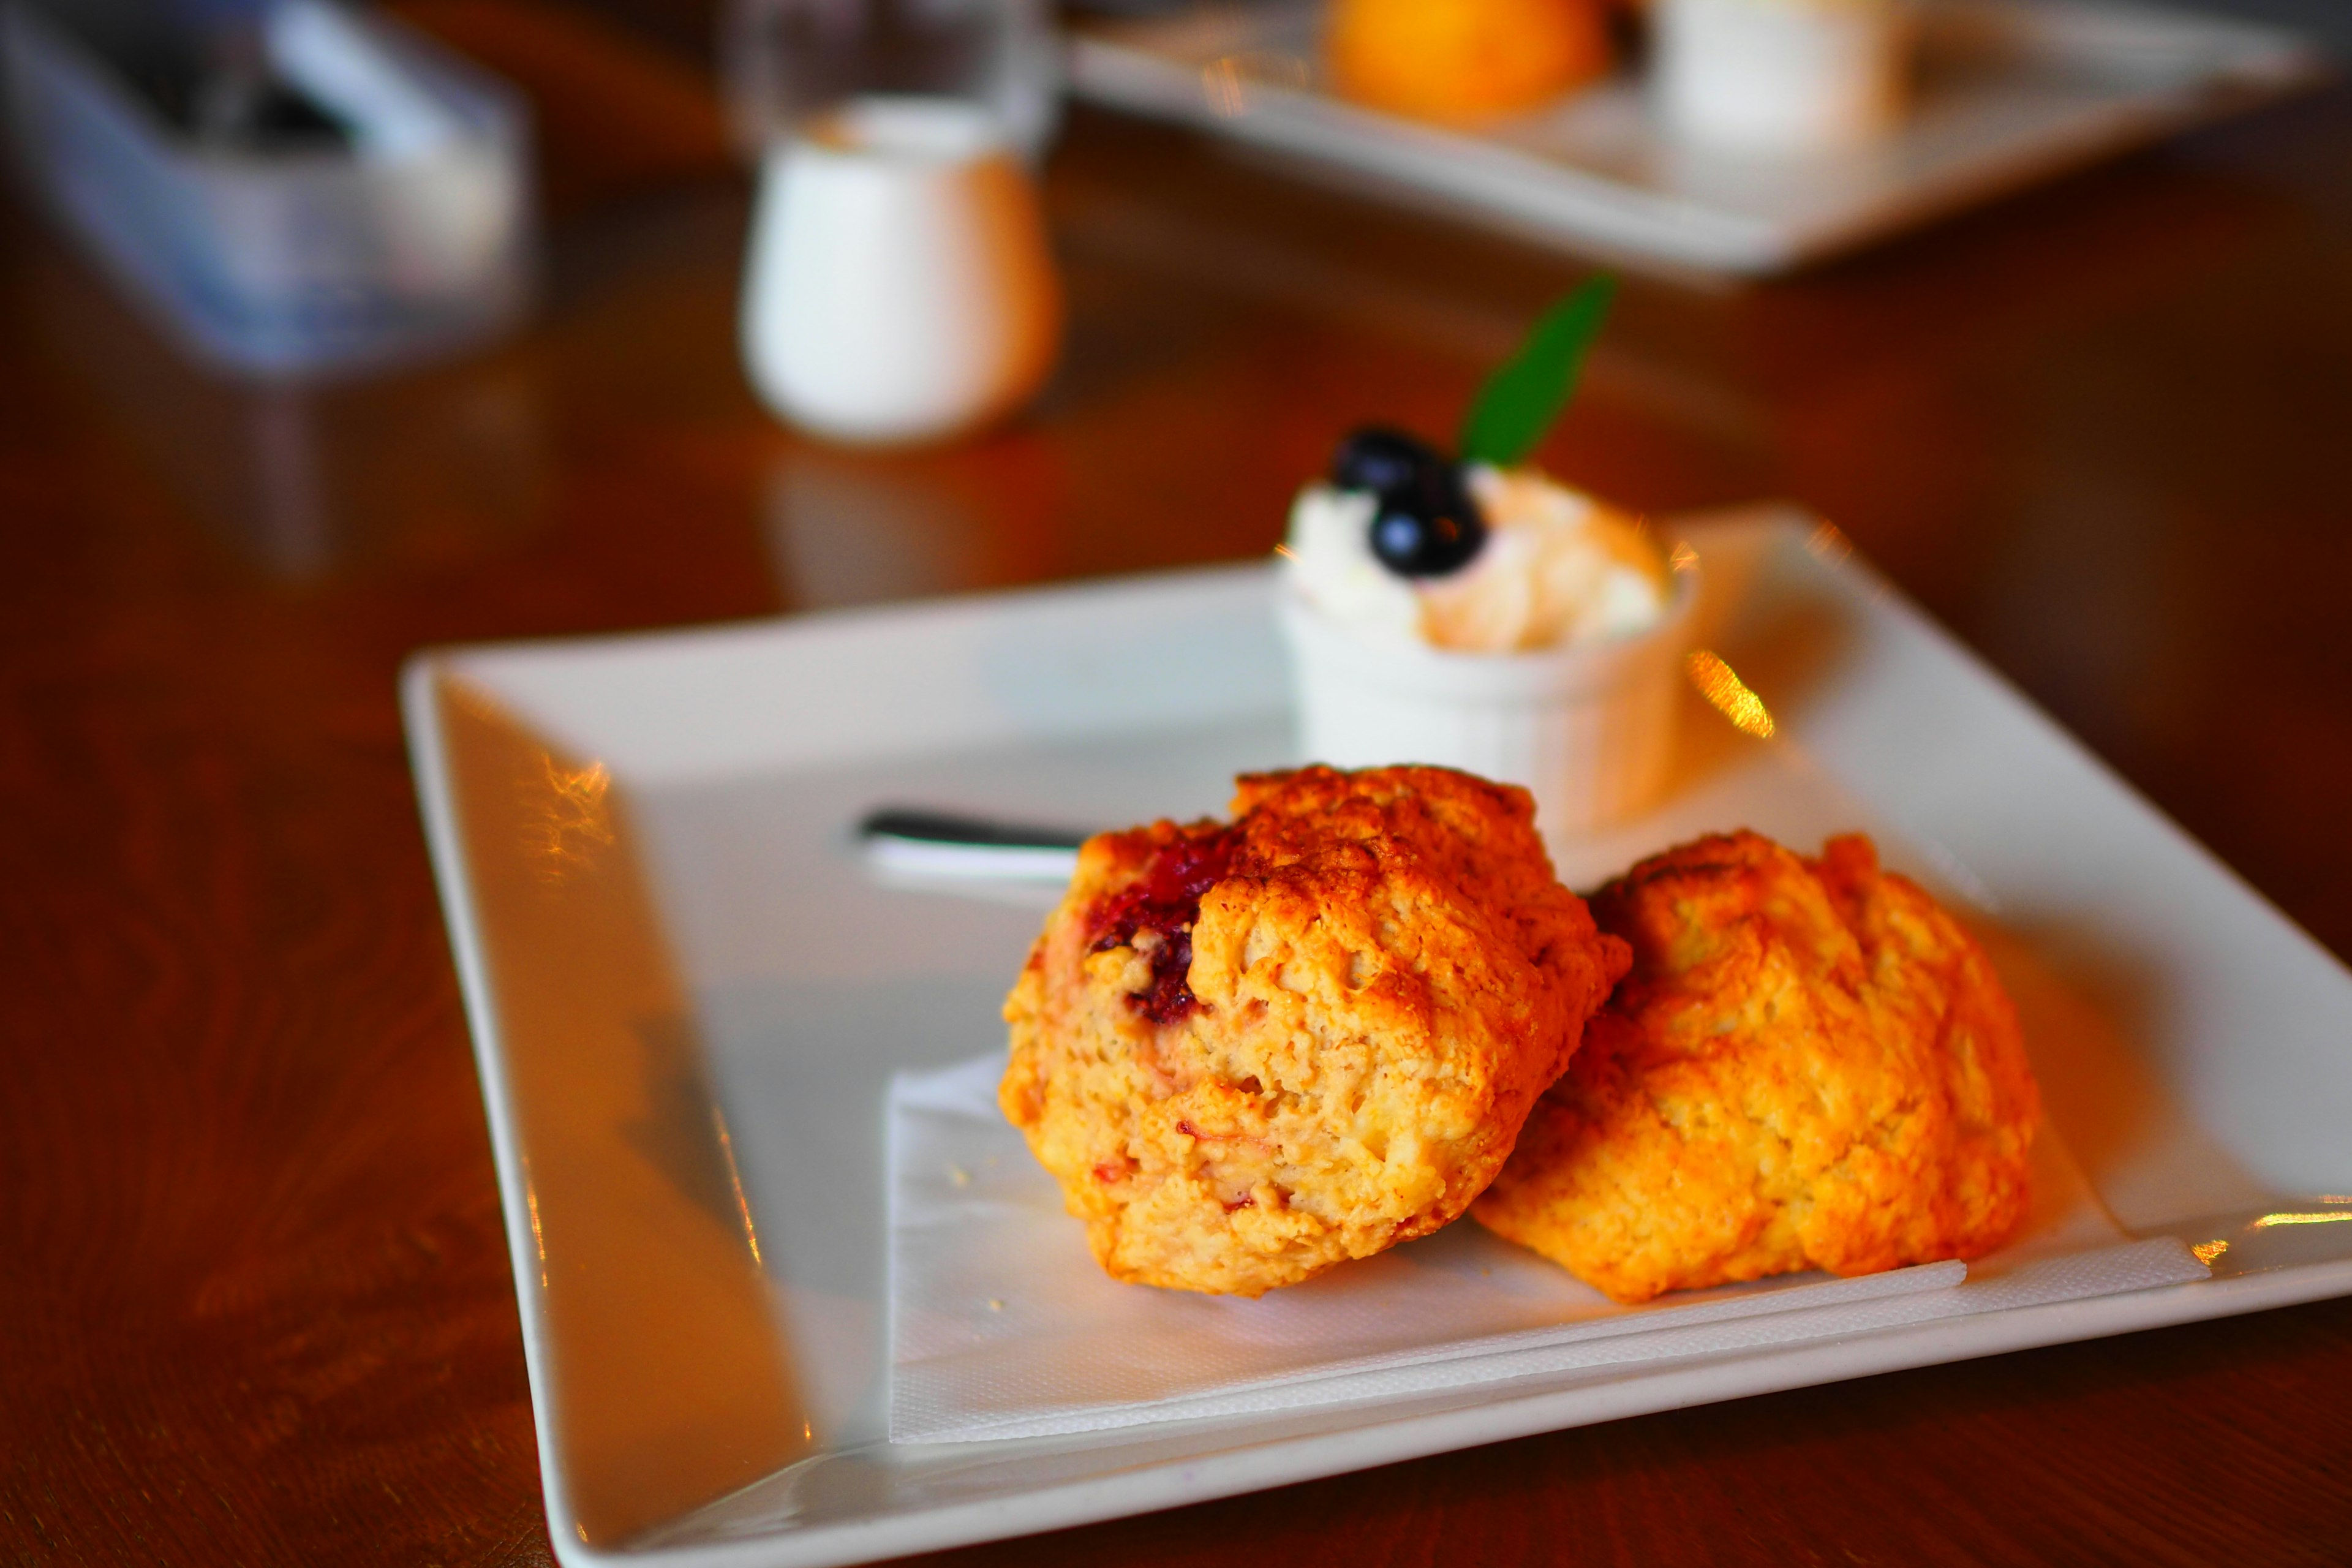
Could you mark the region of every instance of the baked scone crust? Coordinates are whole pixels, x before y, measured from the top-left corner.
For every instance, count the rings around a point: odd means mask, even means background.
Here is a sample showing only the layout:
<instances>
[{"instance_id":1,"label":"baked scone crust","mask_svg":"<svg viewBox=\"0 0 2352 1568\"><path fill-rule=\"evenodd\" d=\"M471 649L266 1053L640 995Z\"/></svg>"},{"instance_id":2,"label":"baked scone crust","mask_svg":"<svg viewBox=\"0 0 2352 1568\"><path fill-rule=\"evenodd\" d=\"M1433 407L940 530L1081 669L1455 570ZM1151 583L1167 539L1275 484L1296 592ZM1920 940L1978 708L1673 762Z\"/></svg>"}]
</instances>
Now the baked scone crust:
<instances>
[{"instance_id":1,"label":"baked scone crust","mask_svg":"<svg viewBox=\"0 0 2352 1568\"><path fill-rule=\"evenodd\" d=\"M1532 1104L1571 1058L1587 1019L1631 960L1623 943L1599 933L1581 900L1555 879L1526 792L1446 770L1402 766L1348 773L1316 767L1238 780L1232 823L1160 824L1092 838L1005 1005L1012 1052L999 1102L1060 1185L1103 1268L1120 1280L1252 1297L1433 1230L1460 1215L1502 1165Z\"/></svg>"},{"instance_id":2,"label":"baked scone crust","mask_svg":"<svg viewBox=\"0 0 2352 1568\"><path fill-rule=\"evenodd\" d=\"M1598 923L1633 943L1634 969L1588 1029L1584 1048L1535 1110L1510 1163L1473 1210L1481 1224L1549 1258L1619 1300L1814 1268L1848 1276L1992 1250L2015 1227L2028 1205L2028 1161L2040 1103L2014 1009L1978 942L1916 883L1880 869L1871 841L1858 834L1831 839L1819 860L1805 860L1753 832L1706 837L1645 860L1592 898Z\"/></svg>"}]
</instances>

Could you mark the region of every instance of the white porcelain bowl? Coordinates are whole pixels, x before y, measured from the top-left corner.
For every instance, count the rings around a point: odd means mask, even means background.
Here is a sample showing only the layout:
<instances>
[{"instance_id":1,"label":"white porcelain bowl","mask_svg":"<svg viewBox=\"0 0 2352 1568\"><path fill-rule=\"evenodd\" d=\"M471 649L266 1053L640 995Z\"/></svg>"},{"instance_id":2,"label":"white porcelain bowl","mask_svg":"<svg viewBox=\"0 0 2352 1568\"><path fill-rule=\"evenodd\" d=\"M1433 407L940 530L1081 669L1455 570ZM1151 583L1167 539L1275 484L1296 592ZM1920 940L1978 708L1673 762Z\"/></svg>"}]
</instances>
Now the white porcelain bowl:
<instances>
[{"instance_id":1,"label":"white porcelain bowl","mask_svg":"<svg viewBox=\"0 0 2352 1568\"><path fill-rule=\"evenodd\" d=\"M1664 616L1642 634L1600 643L1503 654L1454 651L1417 643L1365 639L1286 591L1281 595L1281 624L1288 646L1304 760L1350 768L1403 763L1437 764L1528 787L1536 798L1538 827L1551 835L1582 834L1634 816L1657 799L1668 777L1682 674L1698 585L1695 564L1675 570Z\"/></svg>"}]
</instances>

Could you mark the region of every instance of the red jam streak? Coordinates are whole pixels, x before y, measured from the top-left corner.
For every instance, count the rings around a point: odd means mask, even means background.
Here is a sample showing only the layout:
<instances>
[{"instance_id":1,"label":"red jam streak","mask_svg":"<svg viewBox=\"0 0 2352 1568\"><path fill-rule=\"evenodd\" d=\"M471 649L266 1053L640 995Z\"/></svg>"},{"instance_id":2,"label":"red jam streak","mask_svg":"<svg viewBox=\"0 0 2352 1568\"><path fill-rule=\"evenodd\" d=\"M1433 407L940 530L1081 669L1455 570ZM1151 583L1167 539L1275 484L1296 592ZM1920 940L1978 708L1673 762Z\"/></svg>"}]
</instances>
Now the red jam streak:
<instances>
[{"instance_id":1,"label":"red jam streak","mask_svg":"<svg viewBox=\"0 0 2352 1568\"><path fill-rule=\"evenodd\" d=\"M1230 830L1178 838L1161 850L1142 877L1097 908L1092 925L1095 935L1088 951L1097 952L1131 945L1147 931L1159 938L1150 949L1151 985L1148 990L1129 995L1129 1003L1153 1023L1164 1025L1183 1019L1200 1005L1189 988L1189 971L1192 956L1192 934L1202 895L1226 874L1234 847Z\"/></svg>"}]
</instances>

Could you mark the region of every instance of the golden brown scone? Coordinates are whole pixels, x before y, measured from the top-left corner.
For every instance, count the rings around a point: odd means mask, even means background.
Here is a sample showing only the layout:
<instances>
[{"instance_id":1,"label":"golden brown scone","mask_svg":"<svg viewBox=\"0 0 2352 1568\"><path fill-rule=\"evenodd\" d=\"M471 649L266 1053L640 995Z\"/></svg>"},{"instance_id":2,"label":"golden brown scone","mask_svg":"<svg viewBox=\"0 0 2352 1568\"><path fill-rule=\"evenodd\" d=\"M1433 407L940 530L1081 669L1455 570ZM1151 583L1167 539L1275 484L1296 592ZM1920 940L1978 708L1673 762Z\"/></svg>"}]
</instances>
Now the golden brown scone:
<instances>
[{"instance_id":1,"label":"golden brown scone","mask_svg":"<svg viewBox=\"0 0 2352 1568\"><path fill-rule=\"evenodd\" d=\"M1419 118L1454 121L1473 121L1534 106L1604 74L1612 61L1603 5L1598 0L1335 0L1324 45L1331 79L1342 95L1374 107Z\"/></svg>"},{"instance_id":2,"label":"golden brown scone","mask_svg":"<svg viewBox=\"0 0 2352 1568\"><path fill-rule=\"evenodd\" d=\"M1849 1276L1992 1250L2022 1217L2039 1097L2012 1006L1977 942L1918 886L1879 869L1872 843L1857 834L1830 839L1820 860L1806 861L1757 834L1742 832L1686 844L1644 861L1593 898L1598 923L1633 943L1634 970L1588 1029L1586 1047L1533 1113L1512 1159L1473 1211L1487 1228L1540 1252L1619 1300L1814 1268Z\"/></svg>"},{"instance_id":3,"label":"golden brown scone","mask_svg":"<svg viewBox=\"0 0 2352 1568\"><path fill-rule=\"evenodd\" d=\"M1566 1065L1590 1016L1630 961L1624 943L1599 934L1581 900L1554 879L1526 792L1439 768L1397 767L1347 773L1317 767L1241 778L1231 825L1164 823L1092 838L1005 1005L1013 1050L999 1102L1062 1189L1104 1268L1120 1280L1252 1297L1433 1230L1457 1216L1502 1165L1533 1102Z\"/></svg>"}]
</instances>

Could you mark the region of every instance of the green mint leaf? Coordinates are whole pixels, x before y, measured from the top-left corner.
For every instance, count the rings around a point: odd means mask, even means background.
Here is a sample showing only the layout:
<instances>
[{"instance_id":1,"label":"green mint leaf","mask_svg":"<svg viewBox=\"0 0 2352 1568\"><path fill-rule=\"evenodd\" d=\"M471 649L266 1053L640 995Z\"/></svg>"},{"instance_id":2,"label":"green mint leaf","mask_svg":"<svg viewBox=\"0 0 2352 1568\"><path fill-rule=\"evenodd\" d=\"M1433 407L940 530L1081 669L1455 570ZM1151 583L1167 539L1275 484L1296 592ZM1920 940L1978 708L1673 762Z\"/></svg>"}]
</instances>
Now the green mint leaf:
<instances>
[{"instance_id":1,"label":"green mint leaf","mask_svg":"<svg viewBox=\"0 0 2352 1568\"><path fill-rule=\"evenodd\" d=\"M1488 378L1471 406L1460 434L1459 454L1463 461L1506 467L1517 463L1534 449L1571 396L1591 344L1597 336L1616 289L1615 279L1603 273L1591 278L1543 313L1515 356Z\"/></svg>"}]
</instances>

